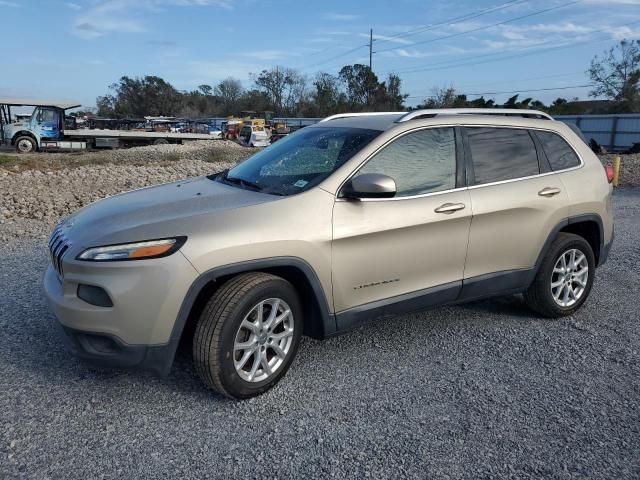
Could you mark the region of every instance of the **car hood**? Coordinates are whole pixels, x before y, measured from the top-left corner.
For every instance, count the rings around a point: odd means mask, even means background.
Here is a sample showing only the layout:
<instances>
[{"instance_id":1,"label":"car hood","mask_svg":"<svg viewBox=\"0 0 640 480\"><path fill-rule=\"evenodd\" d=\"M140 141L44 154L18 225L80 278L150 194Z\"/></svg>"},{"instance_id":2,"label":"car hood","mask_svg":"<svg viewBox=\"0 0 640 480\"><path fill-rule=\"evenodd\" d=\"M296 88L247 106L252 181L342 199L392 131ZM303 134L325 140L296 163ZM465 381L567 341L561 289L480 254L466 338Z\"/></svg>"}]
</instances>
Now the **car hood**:
<instances>
[{"instance_id":1,"label":"car hood","mask_svg":"<svg viewBox=\"0 0 640 480\"><path fill-rule=\"evenodd\" d=\"M75 246L91 246L184 235L189 235L192 229L205 222L210 222L217 211L240 208L276 200L280 197L252 191L214 181L205 176L192 179L135 190L101 200L87 206L77 212L63 222L64 233Z\"/></svg>"}]
</instances>

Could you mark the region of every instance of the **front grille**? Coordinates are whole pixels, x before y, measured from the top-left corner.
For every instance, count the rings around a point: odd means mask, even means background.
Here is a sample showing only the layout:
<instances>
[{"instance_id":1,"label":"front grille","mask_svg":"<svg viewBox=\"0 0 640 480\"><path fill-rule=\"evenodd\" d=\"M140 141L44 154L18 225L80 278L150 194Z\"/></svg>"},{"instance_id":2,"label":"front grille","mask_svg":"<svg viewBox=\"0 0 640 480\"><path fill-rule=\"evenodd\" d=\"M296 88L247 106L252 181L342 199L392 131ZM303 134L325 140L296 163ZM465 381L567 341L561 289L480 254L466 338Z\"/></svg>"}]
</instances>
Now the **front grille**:
<instances>
[{"instance_id":1,"label":"front grille","mask_svg":"<svg viewBox=\"0 0 640 480\"><path fill-rule=\"evenodd\" d=\"M50 253L51 262L53 267L61 278L63 275L62 258L72 244L65 238L62 229L62 225L58 224L54 229L50 237L48 245Z\"/></svg>"}]
</instances>

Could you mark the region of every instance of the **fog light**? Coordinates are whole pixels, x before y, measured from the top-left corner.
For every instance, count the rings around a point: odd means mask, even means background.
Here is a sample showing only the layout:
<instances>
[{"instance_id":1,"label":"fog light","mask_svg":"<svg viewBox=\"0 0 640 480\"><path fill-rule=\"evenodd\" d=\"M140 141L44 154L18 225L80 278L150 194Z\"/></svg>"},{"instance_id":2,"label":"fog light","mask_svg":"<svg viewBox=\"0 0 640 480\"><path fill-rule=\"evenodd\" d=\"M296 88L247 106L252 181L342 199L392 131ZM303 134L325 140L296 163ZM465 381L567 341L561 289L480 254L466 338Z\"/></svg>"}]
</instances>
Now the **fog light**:
<instances>
[{"instance_id":1,"label":"fog light","mask_svg":"<svg viewBox=\"0 0 640 480\"><path fill-rule=\"evenodd\" d=\"M100 287L90 285L80 284L77 290L77 296L81 299L90 304L101 307L112 307L113 303L106 291Z\"/></svg>"}]
</instances>

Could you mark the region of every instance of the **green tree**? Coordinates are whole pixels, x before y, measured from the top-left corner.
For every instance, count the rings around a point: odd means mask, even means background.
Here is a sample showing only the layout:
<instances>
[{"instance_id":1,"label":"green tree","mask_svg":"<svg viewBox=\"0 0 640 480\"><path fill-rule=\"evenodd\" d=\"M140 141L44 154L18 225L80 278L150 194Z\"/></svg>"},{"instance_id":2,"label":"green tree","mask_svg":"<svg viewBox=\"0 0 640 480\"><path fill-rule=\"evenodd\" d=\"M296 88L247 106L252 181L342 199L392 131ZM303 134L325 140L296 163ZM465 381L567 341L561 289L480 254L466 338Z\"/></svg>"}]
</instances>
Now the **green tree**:
<instances>
[{"instance_id":1,"label":"green tree","mask_svg":"<svg viewBox=\"0 0 640 480\"><path fill-rule=\"evenodd\" d=\"M602 97L619 103L621 111L631 111L640 108L640 40L628 40L624 39L616 46L605 52L602 57L596 56L592 61L588 73L594 86L590 93L591 97Z\"/></svg>"},{"instance_id":2,"label":"green tree","mask_svg":"<svg viewBox=\"0 0 640 480\"><path fill-rule=\"evenodd\" d=\"M291 115L296 113L298 105L304 101L307 93L306 84L306 78L294 69L277 66L269 70L264 70L258 74L252 76L257 89L265 93L269 99L273 107L278 115Z\"/></svg>"},{"instance_id":3,"label":"green tree","mask_svg":"<svg viewBox=\"0 0 640 480\"><path fill-rule=\"evenodd\" d=\"M244 92L241 82L237 79L232 77L228 77L223 80L215 87L214 91L222 106L223 114L226 115L237 114L242 109L239 109L239 102Z\"/></svg>"},{"instance_id":4,"label":"green tree","mask_svg":"<svg viewBox=\"0 0 640 480\"><path fill-rule=\"evenodd\" d=\"M155 116L172 116L178 113L182 105L182 95L170 84L157 76L146 76L142 78L131 78L123 75L120 80L109 87L112 93L97 99L99 114L118 117L141 117L146 115Z\"/></svg>"}]
</instances>

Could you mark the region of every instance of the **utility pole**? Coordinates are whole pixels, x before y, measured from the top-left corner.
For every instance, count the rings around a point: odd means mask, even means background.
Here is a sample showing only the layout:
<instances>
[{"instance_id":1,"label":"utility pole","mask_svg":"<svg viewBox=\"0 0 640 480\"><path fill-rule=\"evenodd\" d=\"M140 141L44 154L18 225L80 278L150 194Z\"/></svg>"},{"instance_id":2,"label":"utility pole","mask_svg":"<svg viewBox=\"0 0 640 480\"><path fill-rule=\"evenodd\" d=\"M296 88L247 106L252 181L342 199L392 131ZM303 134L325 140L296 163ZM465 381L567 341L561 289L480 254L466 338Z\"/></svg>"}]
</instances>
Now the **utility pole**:
<instances>
[{"instance_id":1,"label":"utility pole","mask_svg":"<svg viewBox=\"0 0 640 480\"><path fill-rule=\"evenodd\" d=\"M372 65L373 45L373 30L371 27L370 32L369 51L369 66L371 72L372 70Z\"/></svg>"}]
</instances>

